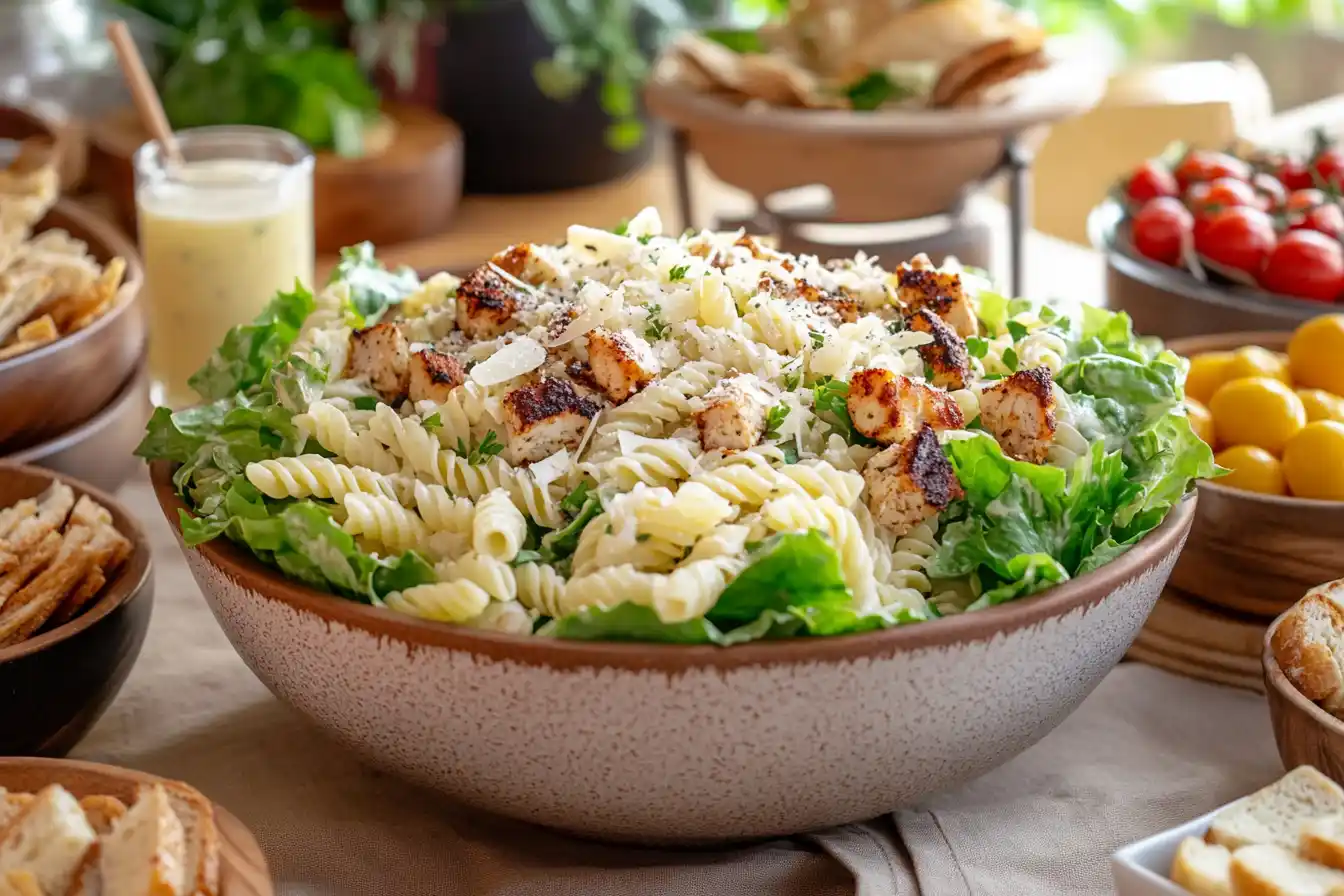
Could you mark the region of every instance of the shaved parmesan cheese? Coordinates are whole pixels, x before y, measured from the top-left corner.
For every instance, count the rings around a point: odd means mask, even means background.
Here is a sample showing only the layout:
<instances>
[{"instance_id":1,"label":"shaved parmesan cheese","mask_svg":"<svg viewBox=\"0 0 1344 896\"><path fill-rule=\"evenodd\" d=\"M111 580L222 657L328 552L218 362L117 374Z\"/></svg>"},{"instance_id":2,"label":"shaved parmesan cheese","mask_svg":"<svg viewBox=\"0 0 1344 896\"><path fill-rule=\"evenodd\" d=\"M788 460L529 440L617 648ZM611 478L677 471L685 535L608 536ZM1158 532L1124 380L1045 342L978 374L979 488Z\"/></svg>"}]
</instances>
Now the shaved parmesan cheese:
<instances>
[{"instance_id":1,"label":"shaved parmesan cheese","mask_svg":"<svg viewBox=\"0 0 1344 896\"><path fill-rule=\"evenodd\" d=\"M563 448L548 457L534 463L530 466L530 470L540 488L545 489L552 483L564 476L568 469L570 461L568 451Z\"/></svg>"},{"instance_id":2,"label":"shaved parmesan cheese","mask_svg":"<svg viewBox=\"0 0 1344 896\"><path fill-rule=\"evenodd\" d=\"M546 349L539 343L529 337L522 337L498 349L490 358L474 366L470 375L475 382L483 386L490 386L509 381L543 365L547 356Z\"/></svg>"},{"instance_id":3,"label":"shaved parmesan cheese","mask_svg":"<svg viewBox=\"0 0 1344 896\"><path fill-rule=\"evenodd\" d=\"M624 289L619 288L613 292L597 281L589 281L579 291L577 299L583 310L547 343L550 348L565 344L586 334L609 319L620 313L624 307Z\"/></svg>"},{"instance_id":4,"label":"shaved parmesan cheese","mask_svg":"<svg viewBox=\"0 0 1344 896\"><path fill-rule=\"evenodd\" d=\"M586 447L597 427L602 414L600 409L591 420L587 430L576 449L575 454L576 461L581 458Z\"/></svg>"},{"instance_id":5,"label":"shaved parmesan cheese","mask_svg":"<svg viewBox=\"0 0 1344 896\"><path fill-rule=\"evenodd\" d=\"M567 246L581 257L590 259L597 262L608 261L625 264L636 254L640 246L637 240L629 236L618 235L608 231L581 225L571 225L567 231Z\"/></svg>"},{"instance_id":6,"label":"shaved parmesan cheese","mask_svg":"<svg viewBox=\"0 0 1344 896\"><path fill-rule=\"evenodd\" d=\"M663 232L663 224L656 207L650 206L643 209L627 222L626 233L630 238L661 236Z\"/></svg>"}]
</instances>

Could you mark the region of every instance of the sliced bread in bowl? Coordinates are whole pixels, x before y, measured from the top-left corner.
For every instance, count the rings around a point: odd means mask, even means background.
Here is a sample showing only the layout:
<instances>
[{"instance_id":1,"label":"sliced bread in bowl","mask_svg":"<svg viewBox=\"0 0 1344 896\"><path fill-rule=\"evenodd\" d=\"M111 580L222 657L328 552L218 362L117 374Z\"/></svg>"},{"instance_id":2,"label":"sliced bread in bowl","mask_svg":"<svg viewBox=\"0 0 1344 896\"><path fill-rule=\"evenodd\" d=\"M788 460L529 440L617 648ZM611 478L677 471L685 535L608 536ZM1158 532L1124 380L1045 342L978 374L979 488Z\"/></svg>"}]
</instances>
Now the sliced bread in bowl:
<instances>
[{"instance_id":1,"label":"sliced bread in bowl","mask_svg":"<svg viewBox=\"0 0 1344 896\"><path fill-rule=\"evenodd\" d=\"M1243 847L1234 852L1230 868L1232 889L1235 896L1328 896L1335 888L1344 887L1344 872L1324 867L1303 859L1291 850L1274 844L1263 844Z\"/></svg>"},{"instance_id":2,"label":"sliced bread in bowl","mask_svg":"<svg viewBox=\"0 0 1344 896\"><path fill-rule=\"evenodd\" d=\"M182 896L186 891L185 832L163 785L141 786L135 804L114 824L110 833L101 840L97 877L98 896ZM93 892L79 896L96 896Z\"/></svg>"},{"instance_id":3,"label":"sliced bread in bowl","mask_svg":"<svg viewBox=\"0 0 1344 896\"><path fill-rule=\"evenodd\" d=\"M32 874L43 894L63 894L69 891L86 854L96 841L97 836L76 799L65 789L52 784L39 792L10 824L0 839L0 875L8 875L12 872L25 871Z\"/></svg>"}]
</instances>

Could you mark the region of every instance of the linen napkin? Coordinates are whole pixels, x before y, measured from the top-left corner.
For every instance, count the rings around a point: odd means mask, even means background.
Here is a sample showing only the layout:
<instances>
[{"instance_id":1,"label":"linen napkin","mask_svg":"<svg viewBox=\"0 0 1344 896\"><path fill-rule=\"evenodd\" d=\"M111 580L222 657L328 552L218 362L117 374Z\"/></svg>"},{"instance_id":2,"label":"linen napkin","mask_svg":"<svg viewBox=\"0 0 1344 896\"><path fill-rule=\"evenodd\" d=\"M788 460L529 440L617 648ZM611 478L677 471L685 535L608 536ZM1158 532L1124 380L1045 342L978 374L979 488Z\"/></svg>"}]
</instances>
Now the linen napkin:
<instances>
[{"instance_id":1,"label":"linen napkin","mask_svg":"<svg viewBox=\"0 0 1344 896\"><path fill-rule=\"evenodd\" d=\"M1108 856L1118 847L1209 811L1281 775L1262 696L1180 678L1143 665L1125 664L1110 674L1076 713L1032 749L989 775L910 810L837 829L740 848L713 850L657 850L601 845L467 810L366 767L271 696L234 653L202 599L144 477L123 489L121 496L150 532L157 573L157 605L144 653L118 699L75 753L75 757L124 765L188 781L232 811L253 830L266 853L280 895L377 894L408 896L617 896L651 894L678 896L1003 896L1112 893Z\"/></svg>"}]
</instances>

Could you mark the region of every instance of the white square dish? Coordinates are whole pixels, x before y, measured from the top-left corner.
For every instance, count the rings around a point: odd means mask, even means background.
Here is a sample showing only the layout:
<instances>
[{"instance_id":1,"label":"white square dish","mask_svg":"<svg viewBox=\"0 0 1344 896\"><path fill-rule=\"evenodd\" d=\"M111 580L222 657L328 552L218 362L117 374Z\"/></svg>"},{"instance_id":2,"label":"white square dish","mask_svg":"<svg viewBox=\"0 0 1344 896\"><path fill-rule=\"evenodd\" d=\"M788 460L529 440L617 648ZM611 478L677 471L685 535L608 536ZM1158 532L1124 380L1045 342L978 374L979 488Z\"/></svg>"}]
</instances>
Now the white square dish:
<instances>
[{"instance_id":1,"label":"white square dish","mask_svg":"<svg viewBox=\"0 0 1344 896\"><path fill-rule=\"evenodd\" d=\"M1189 896L1188 891L1170 880L1169 875L1175 852L1181 841L1190 836L1203 838L1214 816L1241 801L1239 800L1186 823L1126 846L1116 852L1111 859L1112 871L1118 896Z\"/></svg>"}]
</instances>

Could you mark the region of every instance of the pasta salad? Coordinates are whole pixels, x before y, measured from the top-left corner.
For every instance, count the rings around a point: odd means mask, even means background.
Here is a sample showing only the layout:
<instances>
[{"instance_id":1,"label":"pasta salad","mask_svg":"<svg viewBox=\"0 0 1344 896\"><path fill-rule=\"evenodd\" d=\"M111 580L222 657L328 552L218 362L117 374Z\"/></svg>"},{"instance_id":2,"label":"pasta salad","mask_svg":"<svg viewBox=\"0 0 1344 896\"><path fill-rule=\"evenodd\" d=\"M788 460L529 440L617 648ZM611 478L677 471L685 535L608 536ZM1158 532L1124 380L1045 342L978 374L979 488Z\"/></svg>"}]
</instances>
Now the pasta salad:
<instances>
[{"instance_id":1,"label":"pasta salad","mask_svg":"<svg viewBox=\"0 0 1344 896\"><path fill-rule=\"evenodd\" d=\"M657 212L648 208L613 231L574 225L561 246L510 246L465 278L385 270L367 243L345 250L328 286L280 293L255 321L235 328L191 383L206 402L178 412L157 409L138 454L177 463L174 483L191 510L180 519L189 546L224 535L293 579L338 595L426 619L541 637L728 644L762 638L859 632L977 610L1039 591L1106 564L1155 527L1198 479L1217 473L1209 448L1195 436L1183 411L1184 362L1155 341L1136 338L1125 314L1004 298L974 272L935 268L923 255L888 271L866 256L828 263L783 254L740 232L663 235Z\"/></svg>"}]
</instances>

